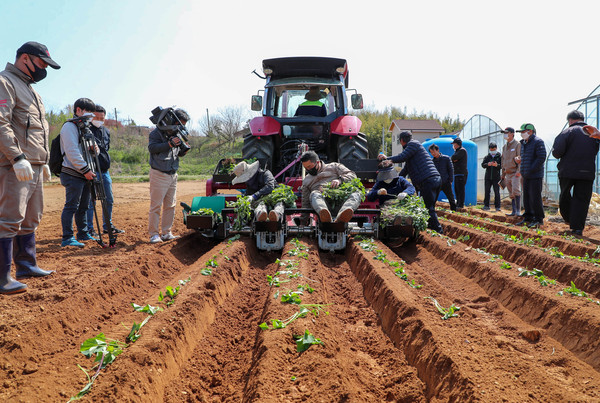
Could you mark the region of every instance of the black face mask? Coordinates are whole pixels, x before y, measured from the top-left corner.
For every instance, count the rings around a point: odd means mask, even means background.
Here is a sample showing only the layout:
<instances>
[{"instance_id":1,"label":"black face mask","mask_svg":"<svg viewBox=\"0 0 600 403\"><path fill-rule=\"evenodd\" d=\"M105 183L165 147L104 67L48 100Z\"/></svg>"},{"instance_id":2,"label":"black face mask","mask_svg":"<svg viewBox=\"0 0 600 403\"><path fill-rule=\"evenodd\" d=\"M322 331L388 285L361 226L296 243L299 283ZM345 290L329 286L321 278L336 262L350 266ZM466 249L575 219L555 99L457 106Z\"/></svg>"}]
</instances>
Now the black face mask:
<instances>
[{"instance_id":1,"label":"black face mask","mask_svg":"<svg viewBox=\"0 0 600 403\"><path fill-rule=\"evenodd\" d=\"M318 161L312 169L306 169L306 171L309 175L316 176L318 173L318 163L319 165Z\"/></svg>"},{"instance_id":2,"label":"black face mask","mask_svg":"<svg viewBox=\"0 0 600 403\"><path fill-rule=\"evenodd\" d=\"M34 67L33 71L30 69L28 65L25 65L27 68L34 82L38 82L42 80L47 76L47 72L46 69L40 68L31 60L32 63Z\"/></svg>"}]
</instances>

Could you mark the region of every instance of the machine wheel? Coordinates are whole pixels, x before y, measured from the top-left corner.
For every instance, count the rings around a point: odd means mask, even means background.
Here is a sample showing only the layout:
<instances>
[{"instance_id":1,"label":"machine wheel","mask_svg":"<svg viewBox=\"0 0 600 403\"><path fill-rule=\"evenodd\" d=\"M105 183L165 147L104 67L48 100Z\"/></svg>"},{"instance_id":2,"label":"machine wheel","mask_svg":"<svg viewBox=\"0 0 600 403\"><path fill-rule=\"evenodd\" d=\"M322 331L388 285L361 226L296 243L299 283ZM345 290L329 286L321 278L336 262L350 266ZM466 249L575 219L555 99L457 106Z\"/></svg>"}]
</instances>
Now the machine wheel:
<instances>
[{"instance_id":1,"label":"machine wheel","mask_svg":"<svg viewBox=\"0 0 600 403\"><path fill-rule=\"evenodd\" d=\"M255 158L261 161L261 165L266 161L268 169L273 169L274 142L272 136L262 137L262 138L249 134L244 137L244 142L242 150L242 156L244 159Z\"/></svg>"},{"instance_id":2,"label":"machine wheel","mask_svg":"<svg viewBox=\"0 0 600 403\"><path fill-rule=\"evenodd\" d=\"M345 159L354 159L359 160L368 159L368 152L366 135L359 133L355 136L338 136L338 161L341 161Z\"/></svg>"}]
</instances>

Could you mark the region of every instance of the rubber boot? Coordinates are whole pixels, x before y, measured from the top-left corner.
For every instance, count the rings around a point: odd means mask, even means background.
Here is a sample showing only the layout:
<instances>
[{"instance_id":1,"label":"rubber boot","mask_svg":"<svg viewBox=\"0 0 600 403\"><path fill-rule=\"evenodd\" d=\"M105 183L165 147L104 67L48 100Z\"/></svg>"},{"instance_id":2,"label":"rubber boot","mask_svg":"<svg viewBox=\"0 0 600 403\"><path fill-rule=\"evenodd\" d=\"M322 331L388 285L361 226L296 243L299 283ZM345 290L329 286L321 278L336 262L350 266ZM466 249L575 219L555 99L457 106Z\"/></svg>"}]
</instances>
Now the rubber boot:
<instances>
[{"instance_id":1,"label":"rubber boot","mask_svg":"<svg viewBox=\"0 0 600 403\"><path fill-rule=\"evenodd\" d=\"M41 277L49 275L55 271L47 271L42 269L37 266L36 254L35 233L31 233L29 234L16 236L13 240L13 258L16 268L16 278L19 279L33 277Z\"/></svg>"},{"instance_id":2,"label":"rubber boot","mask_svg":"<svg viewBox=\"0 0 600 403\"><path fill-rule=\"evenodd\" d=\"M12 254L13 242L13 238L0 238L0 294L14 294L26 291L27 285L17 281L11 277Z\"/></svg>"},{"instance_id":3,"label":"rubber boot","mask_svg":"<svg viewBox=\"0 0 600 403\"><path fill-rule=\"evenodd\" d=\"M516 216L520 217L522 216L521 211L521 196L515 196L515 208Z\"/></svg>"},{"instance_id":4,"label":"rubber boot","mask_svg":"<svg viewBox=\"0 0 600 403\"><path fill-rule=\"evenodd\" d=\"M515 198L511 199L512 212L509 214L505 214L508 216L516 216L516 209Z\"/></svg>"}]
</instances>

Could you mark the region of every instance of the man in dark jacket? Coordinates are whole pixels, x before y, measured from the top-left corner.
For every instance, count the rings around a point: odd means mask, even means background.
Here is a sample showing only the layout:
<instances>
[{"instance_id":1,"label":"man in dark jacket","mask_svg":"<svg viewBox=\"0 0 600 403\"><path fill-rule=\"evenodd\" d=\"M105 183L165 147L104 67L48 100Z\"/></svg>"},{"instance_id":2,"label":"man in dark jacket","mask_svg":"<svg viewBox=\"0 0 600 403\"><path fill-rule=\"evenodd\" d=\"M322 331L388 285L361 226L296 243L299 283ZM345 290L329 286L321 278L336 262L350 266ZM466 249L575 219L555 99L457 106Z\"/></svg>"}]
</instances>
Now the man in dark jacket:
<instances>
[{"instance_id":1,"label":"man in dark jacket","mask_svg":"<svg viewBox=\"0 0 600 403\"><path fill-rule=\"evenodd\" d=\"M522 137L521 144L521 156L518 161L520 164L520 172L523 179L523 202L525 210L522 221L518 222L516 225L528 224L529 227L535 227L543 225L544 214L542 198L542 192L544 172L544 164L547 154L543 140L536 135L536 131L534 125L530 123L524 123L519 131Z\"/></svg>"},{"instance_id":2,"label":"man in dark jacket","mask_svg":"<svg viewBox=\"0 0 600 403\"><path fill-rule=\"evenodd\" d=\"M489 145L489 153L485 156L481 165L485 169L484 184L484 205L483 210L490 210L490 197L491 189L493 186L495 206L496 211L501 211L501 204L499 184L501 176L501 164L502 158L501 154L497 151L497 147L496 143L492 142Z\"/></svg>"},{"instance_id":3,"label":"man in dark jacket","mask_svg":"<svg viewBox=\"0 0 600 403\"><path fill-rule=\"evenodd\" d=\"M442 183L440 191L444 193L449 202L451 211L456 211L456 203L452 187L454 176L454 169L450 157L443 154L439 151L439 147L435 144L433 144L428 148L433 158L433 163L440 174ZM436 200L439 196L439 191L436 198Z\"/></svg>"},{"instance_id":4,"label":"man in dark jacket","mask_svg":"<svg viewBox=\"0 0 600 403\"><path fill-rule=\"evenodd\" d=\"M284 204L279 201L269 213L265 203L259 200L264 196L269 195L275 188L277 184L272 174L269 170L260 168L260 162L256 161L251 164L247 164L244 160L236 165L233 171L235 177L231 184L246 183L246 194L254 208L254 215L257 221L267 221L267 217L271 221L278 221L284 212Z\"/></svg>"},{"instance_id":5,"label":"man in dark jacket","mask_svg":"<svg viewBox=\"0 0 600 403\"><path fill-rule=\"evenodd\" d=\"M457 203L456 201L457 208L464 208L465 196L465 190L468 176L467 163L468 157L466 149L462 147L462 140L458 137L453 140L452 145L455 151L451 158L454 169L454 190L455 188Z\"/></svg>"},{"instance_id":6,"label":"man in dark jacket","mask_svg":"<svg viewBox=\"0 0 600 403\"><path fill-rule=\"evenodd\" d=\"M150 243L157 243L178 238L171 231L174 219L176 202L177 174L179 166L179 158L184 156L189 149L183 149L180 137L172 136L166 131L161 130L157 126L149 135L148 149L150 154L149 162L150 166L149 180L150 192L149 228ZM175 109L174 114L183 126L191 119L183 109ZM159 233L159 223L161 207L163 211L161 225L162 237Z\"/></svg>"},{"instance_id":7,"label":"man in dark jacket","mask_svg":"<svg viewBox=\"0 0 600 403\"><path fill-rule=\"evenodd\" d=\"M378 156L379 161L388 159L395 163L406 163L399 175L406 177L407 172L414 186L418 189L429 212L428 228L443 234L443 230L440 224L435 211L435 204L440 190L441 182L441 177L434 164L431 157L422 145L417 141L412 139L412 134L407 131L402 131L399 136L401 145L403 146L403 152L398 155L389 158L382 154Z\"/></svg>"},{"instance_id":8,"label":"man in dark jacket","mask_svg":"<svg viewBox=\"0 0 600 403\"><path fill-rule=\"evenodd\" d=\"M380 205L383 205L386 201L398 199L402 200L408 195L414 195L416 191L413 185L403 177L399 175L390 160L380 161L376 182L365 198L370 201L374 201L378 200Z\"/></svg>"},{"instance_id":9,"label":"man in dark jacket","mask_svg":"<svg viewBox=\"0 0 600 403\"><path fill-rule=\"evenodd\" d=\"M99 169L102 175L102 181L106 203L107 211L102 211L103 223L103 232L108 234L109 225L112 229L112 232L117 234L124 233L124 231L115 227L112 222L112 210L114 201L112 187L112 179L109 173L110 163L110 155L107 153L110 148L110 132L104 125L106 111L104 107L96 104L96 108L90 129L94 136L100 152L98 155L99 165ZM94 200L90 200L90 204L87 213L88 230L92 236L96 235L94 229L94 215L95 207Z\"/></svg>"},{"instance_id":10,"label":"man in dark jacket","mask_svg":"<svg viewBox=\"0 0 600 403\"><path fill-rule=\"evenodd\" d=\"M560 159L558 166L558 174L561 190L559 201L560 212L565 222L570 224L571 232L576 235L582 235L592 193L593 184L596 174L596 166L595 162L599 147L599 141L588 136L581 127L585 126L583 113L574 109L567 116L569 127L560 133L555 139L552 153L554 157Z\"/></svg>"}]
</instances>

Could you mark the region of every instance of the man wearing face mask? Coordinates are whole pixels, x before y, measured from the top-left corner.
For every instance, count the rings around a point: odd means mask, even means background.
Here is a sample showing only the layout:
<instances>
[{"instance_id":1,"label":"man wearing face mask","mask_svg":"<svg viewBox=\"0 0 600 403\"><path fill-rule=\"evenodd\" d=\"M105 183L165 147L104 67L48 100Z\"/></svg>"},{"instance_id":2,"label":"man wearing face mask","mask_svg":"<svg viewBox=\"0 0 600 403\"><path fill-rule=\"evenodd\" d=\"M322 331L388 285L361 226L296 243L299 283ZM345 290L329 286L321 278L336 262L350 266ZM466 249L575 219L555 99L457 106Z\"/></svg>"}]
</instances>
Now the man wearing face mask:
<instances>
[{"instance_id":1,"label":"man wearing face mask","mask_svg":"<svg viewBox=\"0 0 600 403\"><path fill-rule=\"evenodd\" d=\"M482 166L485 170L484 183L484 205L483 210L490 210L490 197L491 189L493 186L494 194L494 202L496 211L501 211L501 205L499 184L501 168L501 154L497 152L497 147L496 143L492 142L489 145L489 153L483 158Z\"/></svg>"},{"instance_id":2,"label":"man wearing face mask","mask_svg":"<svg viewBox=\"0 0 600 403\"><path fill-rule=\"evenodd\" d=\"M457 137L453 140L452 145L455 151L451 158L454 169L454 187L456 194L456 203L458 209L464 208L464 204L466 195L466 186L468 175L467 163L468 159L468 155L466 149L462 145L462 140Z\"/></svg>"},{"instance_id":3,"label":"man wearing face mask","mask_svg":"<svg viewBox=\"0 0 600 403\"><path fill-rule=\"evenodd\" d=\"M398 199L398 200L402 200L409 195L414 195L416 191L413 185L403 177L399 175L397 170L393 167L393 163L389 160L379 162L376 182L365 198L370 201L374 201L378 200L380 205L383 205L386 201Z\"/></svg>"},{"instance_id":4,"label":"man wearing face mask","mask_svg":"<svg viewBox=\"0 0 600 403\"><path fill-rule=\"evenodd\" d=\"M14 259L17 279L46 276L53 272L40 269L37 265L35 232L41 219L43 210L43 180L50 180L50 170L47 164L49 155L49 128L42 99L31 86L46 77L48 65L54 69L61 68L50 56L47 47L37 42L27 42L17 50L15 64L7 63L5 70L0 73L0 267L0 294L11 294L25 291L26 285L12 278L11 273L11 266Z\"/></svg>"},{"instance_id":5,"label":"man wearing face mask","mask_svg":"<svg viewBox=\"0 0 600 403\"><path fill-rule=\"evenodd\" d=\"M452 187L452 183L454 178L454 169L450 157L443 154L439 151L439 146L435 144L430 144L429 151L433 158L433 162L441 177L441 186L436 198L437 201L440 192L443 192L448 200L451 210L456 212L457 208Z\"/></svg>"},{"instance_id":6,"label":"man wearing face mask","mask_svg":"<svg viewBox=\"0 0 600 403\"><path fill-rule=\"evenodd\" d=\"M521 152L521 143L515 139L515 131L512 127L508 127L502 131L506 142L502 150L502 158L501 162L502 170L502 178L509 194L512 206L512 212L507 216L521 216L521 176L519 170L519 164Z\"/></svg>"},{"instance_id":7,"label":"man wearing face mask","mask_svg":"<svg viewBox=\"0 0 600 403\"><path fill-rule=\"evenodd\" d=\"M542 194L544 170L544 164L547 153L543 140L536 135L536 131L534 125L530 123L524 123L519 131L522 137L521 144L521 156L516 159L520 165L520 172L523 179L523 199L525 211L523 215L523 220L515 225L527 225L531 228L537 227L543 225L543 221L545 214L543 209Z\"/></svg>"},{"instance_id":8,"label":"man wearing face mask","mask_svg":"<svg viewBox=\"0 0 600 403\"><path fill-rule=\"evenodd\" d=\"M112 222L112 213L114 198L113 199L112 180L109 173L110 163L110 156L108 153L110 146L110 132L104 125L106 112L105 108L100 105L96 104L94 115L90 128L95 138L96 143L99 148L98 161L99 159L99 168L102 175L102 182L104 187L104 191L106 199L106 212L102 211L103 221L103 233L108 234L109 227L112 227L112 232L116 234L124 233L124 231L115 227ZM90 199L90 204L87 213L87 223L90 235L95 237L94 226L94 201Z\"/></svg>"},{"instance_id":9,"label":"man wearing face mask","mask_svg":"<svg viewBox=\"0 0 600 403\"><path fill-rule=\"evenodd\" d=\"M322 193L322 187L327 184L330 184L331 188L338 188L342 183L350 181L356 177L355 173L340 163L331 162L325 165L314 151L305 151L301 157L301 162L307 174L302 183L302 208L313 208L319 216L321 222L332 222L332 217L331 212ZM361 197L360 192L355 192L350 194L348 198L341 207L334 221L337 222L349 222L353 216L354 211L360 205Z\"/></svg>"},{"instance_id":10,"label":"man wearing face mask","mask_svg":"<svg viewBox=\"0 0 600 403\"><path fill-rule=\"evenodd\" d=\"M65 188L65 204L61 215L62 233L61 247L73 246L84 247L83 241L95 240L88 232L86 213L89 207L91 191L91 180L96 176L85 160L81 134L75 123L67 121L60 130L60 141L61 151L64 155L60 178L61 183ZM95 103L87 98L81 98L74 102L74 117L81 117L85 115L91 120L96 109ZM72 225L74 217L77 230L77 239L75 239Z\"/></svg>"}]
</instances>

